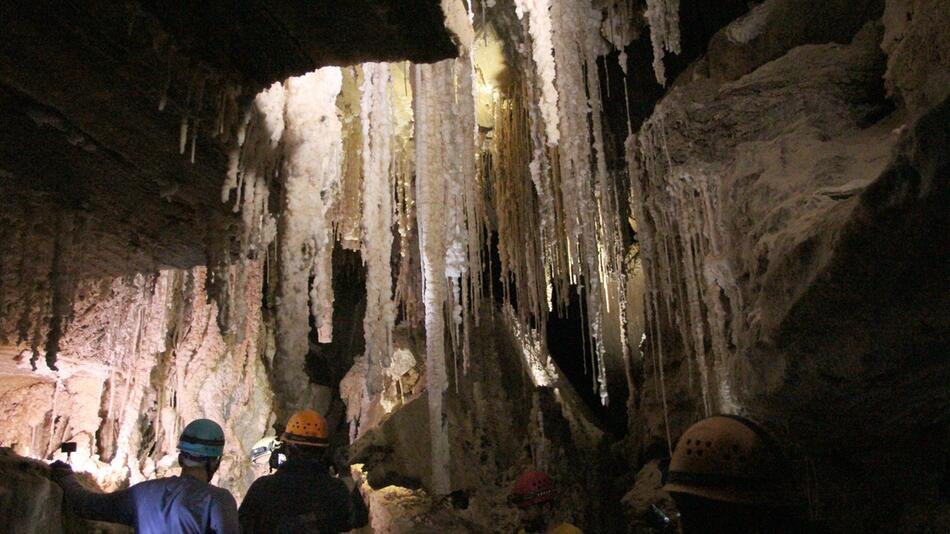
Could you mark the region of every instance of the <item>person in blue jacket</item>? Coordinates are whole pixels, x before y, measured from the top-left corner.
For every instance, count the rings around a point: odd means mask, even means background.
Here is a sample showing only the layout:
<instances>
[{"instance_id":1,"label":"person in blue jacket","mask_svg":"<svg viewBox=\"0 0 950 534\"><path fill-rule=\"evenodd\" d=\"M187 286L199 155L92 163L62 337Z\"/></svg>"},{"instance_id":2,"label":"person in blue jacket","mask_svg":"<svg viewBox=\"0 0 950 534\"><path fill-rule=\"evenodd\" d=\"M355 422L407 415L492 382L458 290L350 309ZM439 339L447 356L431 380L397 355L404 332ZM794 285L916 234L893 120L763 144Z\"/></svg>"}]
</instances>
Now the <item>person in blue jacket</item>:
<instances>
[{"instance_id":1,"label":"person in blue jacket","mask_svg":"<svg viewBox=\"0 0 950 534\"><path fill-rule=\"evenodd\" d=\"M186 426L179 439L179 463L182 468L181 475L142 482L127 489L111 493L99 493L86 490L77 480L68 464L56 461L51 465L53 478L63 489L66 500L80 516L88 519L132 525L138 534L236 534L240 531L235 499L227 490L211 485L210 481L219 466L224 446L224 434L219 424L207 419L197 419Z\"/></svg>"}]
</instances>

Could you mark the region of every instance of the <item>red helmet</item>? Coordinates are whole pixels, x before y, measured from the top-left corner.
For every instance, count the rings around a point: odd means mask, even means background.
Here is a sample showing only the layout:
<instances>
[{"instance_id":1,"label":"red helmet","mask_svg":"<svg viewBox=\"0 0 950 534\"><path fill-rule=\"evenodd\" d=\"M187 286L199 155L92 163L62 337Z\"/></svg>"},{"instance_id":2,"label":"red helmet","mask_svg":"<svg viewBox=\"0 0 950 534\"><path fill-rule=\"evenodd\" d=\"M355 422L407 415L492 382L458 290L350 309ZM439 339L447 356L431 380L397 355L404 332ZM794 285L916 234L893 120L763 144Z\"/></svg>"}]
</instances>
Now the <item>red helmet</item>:
<instances>
[{"instance_id":1,"label":"red helmet","mask_svg":"<svg viewBox=\"0 0 950 534\"><path fill-rule=\"evenodd\" d=\"M510 498L511 502L520 508L526 508L533 505L551 501L557 496L557 489L553 480L546 474L542 472L534 470L530 470L519 476L512 489Z\"/></svg>"}]
</instances>

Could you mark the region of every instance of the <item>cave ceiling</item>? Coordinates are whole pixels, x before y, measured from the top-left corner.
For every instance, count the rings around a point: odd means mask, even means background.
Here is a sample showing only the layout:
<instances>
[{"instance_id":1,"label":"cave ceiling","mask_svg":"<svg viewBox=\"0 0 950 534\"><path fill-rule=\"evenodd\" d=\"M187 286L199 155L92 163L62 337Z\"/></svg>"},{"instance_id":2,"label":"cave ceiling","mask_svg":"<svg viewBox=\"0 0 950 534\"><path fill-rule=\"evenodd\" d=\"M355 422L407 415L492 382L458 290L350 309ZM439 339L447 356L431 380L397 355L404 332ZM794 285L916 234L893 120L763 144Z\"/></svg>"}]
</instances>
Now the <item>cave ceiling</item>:
<instances>
[{"instance_id":1,"label":"cave ceiling","mask_svg":"<svg viewBox=\"0 0 950 534\"><path fill-rule=\"evenodd\" d=\"M181 267L205 263L208 241L239 222L219 193L227 165L226 146L230 136L222 119L270 83L326 65L348 65L370 60L431 62L457 54L437 0L365 0L297 2L275 0L248 2L107 2L11 2L0 5L0 121L0 192L5 200L4 225L27 224L55 212L82 218L89 232L113 237L102 245L102 265L85 267L103 273L132 267L136 262Z\"/></svg>"}]
</instances>

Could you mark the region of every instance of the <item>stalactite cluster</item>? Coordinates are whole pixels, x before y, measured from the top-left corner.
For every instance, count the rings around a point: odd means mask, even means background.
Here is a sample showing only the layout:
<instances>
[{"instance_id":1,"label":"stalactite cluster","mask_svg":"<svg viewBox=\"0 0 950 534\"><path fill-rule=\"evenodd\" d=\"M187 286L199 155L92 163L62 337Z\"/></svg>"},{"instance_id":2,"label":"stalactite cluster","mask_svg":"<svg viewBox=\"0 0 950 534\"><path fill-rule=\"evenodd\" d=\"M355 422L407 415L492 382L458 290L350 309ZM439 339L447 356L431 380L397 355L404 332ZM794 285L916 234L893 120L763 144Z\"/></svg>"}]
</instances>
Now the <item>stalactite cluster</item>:
<instances>
[{"instance_id":1,"label":"stalactite cluster","mask_svg":"<svg viewBox=\"0 0 950 534\"><path fill-rule=\"evenodd\" d=\"M525 41L516 43L513 80L498 88L480 78L473 48L480 46L478 39L462 42L459 58L430 65L366 64L347 70L343 83L339 69L326 69L273 86L259 96L241 132L244 147L235 155L225 192L250 180L266 184L276 177L284 187L284 201L279 213L269 213L267 204L243 198L244 220L252 229L245 244L277 242L284 290L278 303L279 375L289 377L287 396L294 397L307 388L306 376L299 372L307 352L304 304L308 291L319 341L330 340L328 287L332 237L361 252L367 269L367 310L364 320L366 393L371 396L387 387L393 328L398 322L425 327L433 471L439 491L447 489L448 444L441 397L453 380L457 382L470 365L470 343L485 289L500 292L505 302L514 303L519 321L540 331L542 341L548 313L565 311L574 291L581 302L586 323L584 360L602 404L608 404L605 329L624 331L625 285L618 185L608 174L597 60L612 46L624 47L632 31L621 19L631 13L627 4L604 11L583 4L526 0L514 3ZM495 289L493 268L483 255L495 245L499 253L501 286ZM675 25L675 5L655 7L667 29ZM490 125L476 123L476 101L491 108ZM271 219L278 221L276 236L263 231ZM678 39L670 35L665 42L670 50ZM453 25L465 18L453 10ZM620 313L607 314L610 305L619 306ZM607 317L619 317L618 324L605 324Z\"/></svg>"}]
</instances>

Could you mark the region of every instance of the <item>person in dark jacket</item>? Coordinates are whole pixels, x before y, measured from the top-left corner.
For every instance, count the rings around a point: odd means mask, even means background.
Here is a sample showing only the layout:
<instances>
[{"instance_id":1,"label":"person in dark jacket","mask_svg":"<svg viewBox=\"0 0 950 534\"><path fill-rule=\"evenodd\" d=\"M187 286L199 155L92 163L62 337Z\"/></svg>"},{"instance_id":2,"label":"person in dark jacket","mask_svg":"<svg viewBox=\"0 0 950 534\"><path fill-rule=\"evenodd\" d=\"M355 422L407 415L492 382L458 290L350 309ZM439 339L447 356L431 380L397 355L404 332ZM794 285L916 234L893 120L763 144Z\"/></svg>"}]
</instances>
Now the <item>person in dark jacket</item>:
<instances>
[{"instance_id":1,"label":"person in dark jacket","mask_svg":"<svg viewBox=\"0 0 950 534\"><path fill-rule=\"evenodd\" d=\"M340 533L366 525L368 513L357 488L349 489L343 481L330 475L326 455L329 443L326 422L316 411L306 410L294 413L281 437L282 449L288 460L280 465L275 474L261 477L251 485L238 511L242 534ZM347 473L346 478L352 482Z\"/></svg>"},{"instance_id":2,"label":"person in dark jacket","mask_svg":"<svg viewBox=\"0 0 950 534\"><path fill-rule=\"evenodd\" d=\"M82 518L132 525L138 534L237 534L239 530L236 501L227 490L211 485L210 481L219 466L224 446L224 435L220 425L207 419L198 419L186 426L179 439L179 462L182 467L181 475L142 482L127 489L111 493L99 493L86 490L76 479L68 464L61 462L52 463L52 477L63 489L66 500Z\"/></svg>"}]
</instances>

